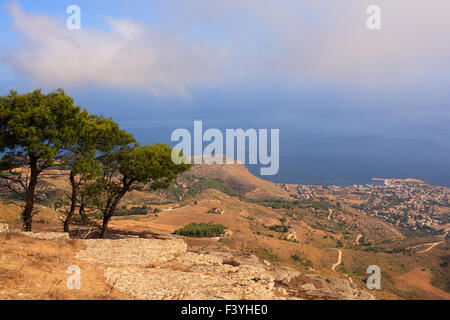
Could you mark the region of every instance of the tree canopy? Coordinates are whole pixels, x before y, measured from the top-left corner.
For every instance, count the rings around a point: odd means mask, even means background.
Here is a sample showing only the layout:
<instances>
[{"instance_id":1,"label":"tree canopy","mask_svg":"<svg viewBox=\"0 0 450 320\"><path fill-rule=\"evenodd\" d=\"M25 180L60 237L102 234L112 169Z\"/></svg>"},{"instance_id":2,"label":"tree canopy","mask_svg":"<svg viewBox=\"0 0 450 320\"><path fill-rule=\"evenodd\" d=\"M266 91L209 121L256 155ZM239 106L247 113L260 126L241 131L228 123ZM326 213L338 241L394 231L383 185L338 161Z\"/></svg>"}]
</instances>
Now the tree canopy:
<instances>
[{"instance_id":1,"label":"tree canopy","mask_svg":"<svg viewBox=\"0 0 450 320\"><path fill-rule=\"evenodd\" d=\"M166 144L139 145L131 134L122 129L111 119L91 114L75 105L73 99L59 89L46 95L39 90L23 94L12 91L7 95L0 98L0 180L11 190L21 197L23 210L22 215L25 231L31 231L39 175L45 170L54 166L68 169L71 192L68 196L70 205L65 213L64 230L69 231L69 224L77 208L82 217L87 206L95 209L103 214L103 221L100 227L102 237L106 234L107 226L119 203L126 193L147 186L152 190L167 188L179 174L189 169L190 165L172 163L172 148Z\"/></svg>"},{"instance_id":2,"label":"tree canopy","mask_svg":"<svg viewBox=\"0 0 450 320\"><path fill-rule=\"evenodd\" d=\"M74 100L63 92L62 88L45 95L41 90L36 90L31 93L19 94L15 91L11 91L8 95L0 97L0 152L2 156L0 164L1 177L9 181L7 186L13 191L23 198L25 204L23 208L22 215L24 230L30 231L38 176L46 169L54 165L55 161L61 158L63 151L69 146L73 144L79 131L84 123L83 119L87 116L87 112L74 105Z\"/></svg>"},{"instance_id":3,"label":"tree canopy","mask_svg":"<svg viewBox=\"0 0 450 320\"><path fill-rule=\"evenodd\" d=\"M85 219L84 211L88 194L86 191L87 185L102 174L103 169L99 160L110 155L124 147L136 143L134 137L125 131L120 129L117 123L110 119L94 115L89 115L85 120L85 122L78 134L76 142L71 146L64 158L63 165L70 167L69 181L71 185L70 204L67 214L64 220L64 231L69 233L69 225L75 212L77 206L81 208L80 213Z\"/></svg>"},{"instance_id":4,"label":"tree canopy","mask_svg":"<svg viewBox=\"0 0 450 320\"><path fill-rule=\"evenodd\" d=\"M180 174L191 167L187 164L175 164L171 159L172 148L166 144L159 144L140 146L124 147L114 153L110 153L101 159L103 170L103 176L97 180L97 188L98 192L96 204L103 213L102 237L105 235L109 221L113 215L120 201L126 193L134 190L141 189L146 185L152 190L156 190L169 187L172 181Z\"/></svg>"}]
</instances>

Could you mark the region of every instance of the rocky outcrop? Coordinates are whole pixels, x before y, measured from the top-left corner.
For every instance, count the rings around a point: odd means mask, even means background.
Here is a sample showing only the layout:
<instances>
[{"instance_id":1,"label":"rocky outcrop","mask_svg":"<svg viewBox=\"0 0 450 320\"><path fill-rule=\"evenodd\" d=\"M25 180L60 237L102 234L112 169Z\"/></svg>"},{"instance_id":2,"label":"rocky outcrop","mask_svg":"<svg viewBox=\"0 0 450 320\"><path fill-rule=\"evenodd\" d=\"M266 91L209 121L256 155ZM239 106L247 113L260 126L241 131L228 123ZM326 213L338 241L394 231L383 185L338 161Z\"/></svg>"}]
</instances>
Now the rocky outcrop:
<instances>
[{"instance_id":1,"label":"rocky outcrop","mask_svg":"<svg viewBox=\"0 0 450 320\"><path fill-rule=\"evenodd\" d=\"M9 231L9 225L5 223L0 223L0 233L7 232Z\"/></svg>"},{"instance_id":2,"label":"rocky outcrop","mask_svg":"<svg viewBox=\"0 0 450 320\"><path fill-rule=\"evenodd\" d=\"M286 240L291 241L297 241L297 235L295 231L293 230L291 230L286 237Z\"/></svg>"},{"instance_id":3,"label":"rocky outcrop","mask_svg":"<svg viewBox=\"0 0 450 320\"><path fill-rule=\"evenodd\" d=\"M292 279L286 287L287 294L306 299L328 299L363 300L374 300L373 296L367 292L356 289L352 283L345 279L331 278L327 278L314 274L303 274Z\"/></svg>"},{"instance_id":4,"label":"rocky outcrop","mask_svg":"<svg viewBox=\"0 0 450 320\"><path fill-rule=\"evenodd\" d=\"M326 279L313 275L304 275L292 269L274 266L269 263L264 263L254 256L243 252L222 248L197 248L188 250L186 243L180 239L163 240L153 239L132 238L132 239L109 240L93 239L82 241L87 244L86 249L77 254L77 258L105 265L106 269L105 274L107 281L117 289L140 299L190 299L195 300L214 299L368 299L373 297L352 287L348 281L340 279Z\"/></svg>"},{"instance_id":5,"label":"rocky outcrop","mask_svg":"<svg viewBox=\"0 0 450 320\"><path fill-rule=\"evenodd\" d=\"M21 230L20 234L31 237L39 239L49 240L60 239L69 239L69 233L61 232L22 232Z\"/></svg>"},{"instance_id":6,"label":"rocky outcrop","mask_svg":"<svg viewBox=\"0 0 450 320\"><path fill-rule=\"evenodd\" d=\"M227 229L225 231L224 229L223 236L224 237L230 237L234 234L233 233L231 230Z\"/></svg>"},{"instance_id":7,"label":"rocky outcrop","mask_svg":"<svg viewBox=\"0 0 450 320\"><path fill-rule=\"evenodd\" d=\"M8 224L2 223L0 223L0 233L11 232L30 237L40 239L46 240L63 239L68 239L70 238L69 233L61 232L26 232L22 231L19 229L10 229Z\"/></svg>"},{"instance_id":8,"label":"rocky outcrop","mask_svg":"<svg viewBox=\"0 0 450 320\"><path fill-rule=\"evenodd\" d=\"M87 245L87 249L77 254L77 258L101 264L120 266L148 266L157 265L161 266L166 264L177 257L186 253L187 245L183 240L164 240L135 238L119 239L115 240L105 239L94 239L82 240Z\"/></svg>"}]
</instances>

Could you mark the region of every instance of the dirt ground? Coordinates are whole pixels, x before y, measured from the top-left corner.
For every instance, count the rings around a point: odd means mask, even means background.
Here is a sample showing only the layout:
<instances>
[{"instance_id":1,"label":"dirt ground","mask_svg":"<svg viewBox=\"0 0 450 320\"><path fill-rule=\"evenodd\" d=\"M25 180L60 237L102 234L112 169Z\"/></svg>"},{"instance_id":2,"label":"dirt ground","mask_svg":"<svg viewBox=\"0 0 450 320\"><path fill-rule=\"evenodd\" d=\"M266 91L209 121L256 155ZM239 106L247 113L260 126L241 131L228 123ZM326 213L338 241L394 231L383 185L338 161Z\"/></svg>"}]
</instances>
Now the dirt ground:
<instances>
[{"instance_id":1,"label":"dirt ground","mask_svg":"<svg viewBox=\"0 0 450 320\"><path fill-rule=\"evenodd\" d=\"M432 286L431 281L432 276L429 269L420 268L416 268L398 277L396 282L404 288L408 288L414 290L420 291L424 295L426 299L441 299L450 300L450 294L436 287Z\"/></svg>"},{"instance_id":2,"label":"dirt ground","mask_svg":"<svg viewBox=\"0 0 450 320\"><path fill-rule=\"evenodd\" d=\"M111 227L127 230L141 231L148 230L159 233L171 233L180 228L192 222L202 222L209 223L211 222L225 225L232 230L241 229L247 224L239 216L239 214L232 214L225 209L224 214L213 214L208 212L212 207L223 208L220 202L212 200L195 206L189 205L185 207L176 208L158 213L158 217L151 216L145 217L147 216L138 217L139 220L128 220L115 217L110 223Z\"/></svg>"},{"instance_id":3,"label":"dirt ground","mask_svg":"<svg viewBox=\"0 0 450 320\"><path fill-rule=\"evenodd\" d=\"M106 284L103 267L76 259L74 254L84 247L79 240L72 239L44 240L36 239L13 233L1 233L0 238L0 299L45 299L58 300L77 299L98 300L121 299L131 299L128 295L115 290L113 285ZM81 271L81 288L70 290L65 282L72 275L66 272L69 265L78 265Z\"/></svg>"}]
</instances>

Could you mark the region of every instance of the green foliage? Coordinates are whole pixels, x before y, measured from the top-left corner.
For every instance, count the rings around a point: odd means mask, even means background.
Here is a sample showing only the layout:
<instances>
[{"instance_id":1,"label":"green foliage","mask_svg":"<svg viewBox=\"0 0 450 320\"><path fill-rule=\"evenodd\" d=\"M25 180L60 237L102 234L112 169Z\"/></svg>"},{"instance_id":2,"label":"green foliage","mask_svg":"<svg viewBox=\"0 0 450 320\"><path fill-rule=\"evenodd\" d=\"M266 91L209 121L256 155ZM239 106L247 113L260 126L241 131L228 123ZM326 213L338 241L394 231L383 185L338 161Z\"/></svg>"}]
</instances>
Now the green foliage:
<instances>
[{"instance_id":1,"label":"green foliage","mask_svg":"<svg viewBox=\"0 0 450 320\"><path fill-rule=\"evenodd\" d=\"M125 131L120 129L117 123L110 119L94 115L84 117L82 125L78 133L76 142L67 149L69 149L61 165L69 168L73 174L81 174L93 176L98 176L102 169L98 160L113 154L119 150L136 142L133 136Z\"/></svg>"},{"instance_id":2,"label":"green foliage","mask_svg":"<svg viewBox=\"0 0 450 320\"><path fill-rule=\"evenodd\" d=\"M0 151L2 155L0 162L1 178L6 180L10 189L26 202L22 214L25 231L31 231L35 194L38 183L38 176L46 169L54 165L57 160L61 160L68 149L76 142L78 133L83 129L87 115L87 111L81 111L80 107L74 106L72 98L66 95L61 88L51 93L45 95L39 90L24 94L19 94L15 91L11 90L9 94L0 98ZM13 169L24 168L24 173ZM10 172L7 176L5 172Z\"/></svg>"},{"instance_id":3,"label":"green foliage","mask_svg":"<svg viewBox=\"0 0 450 320\"><path fill-rule=\"evenodd\" d=\"M125 147L112 154L107 155L102 161L104 167L106 180L112 176L118 175L119 184L127 186L129 192L133 189L139 188L139 186L148 185L151 190L156 190L169 187L172 181L180 174L191 167L187 164L176 164L172 162L171 156L172 148L165 144L156 144L141 146Z\"/></svg>"},{"instance_id":4,"label":"green foliage","mask_svg":"<svg viewBox=\"0 0 450 320\"><path fill-rule=\"evenodd\" d=\"M64 231L69 232L69 224L74 214L77 204L81 206L86 206L94 194L101 191L102 185L97 184L95 189L89 184L96 184L95 179L102 175L103 170L100 159L115 153L122 148L130 146L135 140L132 135L123 130L112 120L94 115L87 115L79 121L83 124L77 134L76 141L71 145L67 147L67 150L59 166L70 169L69 179L72 191L69 197L71 205L70 204L64 224Z\"/></svg>"},{"instance_id":5,"label":"green foliage","mask_svg":"<svg viewBox=\"0 0 450 320\"><path fill-rule=\"evenodd\" d=\"M376 253L381 251L378 247L374 247L371 246L363 248L363 251L372 252Z\"/></svg>"},{"instance_id":6,"label":"green foliage","mask_svg":"<svg viewBox=\"0 0 450 320\"><path fill-rule=\"evenodd\" d=\"M129 220L136 221L140 220L140 217L132 216L124 216L117 219L122 220Z\"/></svg>"},{"instance_id":7,"label":"green foliage","mask_svg":"<svg viewBox=\"0 0 450 320\"><path fill-rule=\"evenodd\" d=\"M411 250L405 247L395 247L397 248L393 248L390 250L384 250L384 252L389 253L407 253L411 252Z\"/></svg>"},{"instance_id":8,"label":"green foliage","mask_svg":"<svg viewBox=\"0 0 450 320\"><path fill-rule=\"evenodd\" d=\"M197 223L190 223L184 227L179 229L174 232L175 234L180 235L192 237L215 237L220 235L228 228L223 225L219 224Z\"/></svg>"},{"instance_id":9,"label":"green foliage","mask_svg":"<svg viewBox=\"0 0 450 320\"><path fill-rule=\"evenodd\" d=\"M161 211L160 209L156 208L147 207L146 205L141 205L143 206L134 206L129 209L122 207L119 211L118 209L115 213L116 216L120 216L139 215L146 215L152 213L157 213Z\"/></svg>"},{"instance_id":10,"label":"green foliage","mask_svg":"<svg viewBox=\"0 0 450 320\"><path fill-rule=\"evenodd\" d=\"M336 207L325 199L315 200L291 200L269 199L259 200L247 199L248 202L254 203L275 209L293 209L298 208L303 209L312 208L318 210L322 209L323 210Z\"/></svg>"},{"instance_id":11,"label":"green foliage","mask_svg":"<svg viewBox=\"0 0 450 320\"><path fill-rule=\"evenodd\" d=\"M273 225L275 226L270 226L269 228L270 230L282 233L287 233L289 231L290 227L283 225Z\"/></svg>"},{"instance_id":12,"label":"green foliage","mask_svg":"<svg viewBox=\"0 0 450 320\"><path fill-rule=\"evenodd\" d=\"M73 99L65 94L62 88L45 95L39 89L25 95L13 91L0 99L0 152L2 156L0 163L0 179L6 179L23 188L23 194L16 191L17 195L26 199L26 206L22 214L27 230L31 230L31 220L38 175L44 170L51 167L70 169L70 179L72 190L70 197L71 206L66 215L65 229L73 215L76 206L83 207L95 208L102 213L104 218L102 232L103 237L108 222L123 196L128 192L147 185L153 190L167 188L178 175L190 168L187 164L176 164L172 162L172 148L164 144L139 146L132 135L123 130L112 120L101 116L90 115L79 107L73 105ZM22 172L15 169L26 167ZM63 211L59 205L58 210Z\"/></svg>"},{"instance_id":13,"label":"green foliage","mask_svg":"<svg viewBox=\"0 0 450 320\"><path fill-rule=\"evenodd\" d=\"M201 177L197 178L189 174L185 174L180 177L179 181L174 181L168 189L164 191L168 198L175 200L180 200L180 198L188 199L193 197L208 189L215 189L220 191L230 196L234 197L238 197L239 193L230 187L216 179L212 179ZM187 188L183 187L187 184Z\"/></svg>"},{"instance_id":14,"label":"green foliage","mask_svg":"<svg viewBox=\"0 0 450 320\"><path fill-rule=\"evenodd\" d=\"M103 225L101 237L104 236L110 218L114 215L116 208L125 194L133 190L141 190L146 184L152 190L167 188L177 176L190 168L190 165L182 163L178 164L173 163L171 155L173 149L169 146L164 144L156 144L143 146L135 145L124 145L100 158L103 174L87 189L94 200L93 202L98 209L104 214Z\"/></svg>"},{"instance_id":15,"label":"green foliage","mask_svg":"<svg viewBox=\"0 0 450 320\"><path fill-rule=\"evenodd\" d=\"M246 250L250 253L254 254L255 255L260 258L260 259L274 262L275 261L280 261L281 259L276 253L275 254L271 248L247 248Z\"/></svg>"},{"instance_id":16,"label":"green foliage","mask_svg":"<svg viewBox=\"0 0 450 320\"><path fill-rule=\"evenodd\" d=\"M130 152L120 153L118 154L119 172L124 178L138 183L149 184L151 190L155 190L169 187L171 182L181 173L189 168L187 165L183 164L177 165L172 162L171 157L171 153L172 149L167 145L163 144L157 144L153 145L145 145L147 146L133 148Z\"/></svg>"},{"instance_id":17,"label":"green foliage","mask_svg":"<svg viewBox=\"0 0 450 320\"><path fill-rule=\"evenodd\" d=\"M73 143L76 139L77 133L83 125L82 119L88 115L86 111L81 112L81 107L73 105L73 99L65 94L61 88L54 92L44 95L40 90L36 90L31 93L19 94L15 91L11 91L8 95L0 97L0 152L4 153L1 163L1 171L19 167L24 164L18 159L29 156L36 157L39 161L39 169L49 168L63 149Z\"/></svg>"},{"instance_id":18,"label":"green foliage","mask_svg":"<svg viewBox=\"0 0 450 320\"><path fill-rule=\"evenodd\" d=\"M313 265L312 261L306 258L302 257L301 257L297 254L293 254L292 256L291 254L291 259L299 263L306 268L312 267Z\"/></svg>"},{"instance_id":19,"label":"green foliage","mask_svg":"<svg viewBox=\"0 0 450 320\"><path fill-rule=\"evenodd\" d=\"M299 256L296 254L292 255L291 258L295 261L299 262L301 260Z\"/></svg>"}]
</instances>

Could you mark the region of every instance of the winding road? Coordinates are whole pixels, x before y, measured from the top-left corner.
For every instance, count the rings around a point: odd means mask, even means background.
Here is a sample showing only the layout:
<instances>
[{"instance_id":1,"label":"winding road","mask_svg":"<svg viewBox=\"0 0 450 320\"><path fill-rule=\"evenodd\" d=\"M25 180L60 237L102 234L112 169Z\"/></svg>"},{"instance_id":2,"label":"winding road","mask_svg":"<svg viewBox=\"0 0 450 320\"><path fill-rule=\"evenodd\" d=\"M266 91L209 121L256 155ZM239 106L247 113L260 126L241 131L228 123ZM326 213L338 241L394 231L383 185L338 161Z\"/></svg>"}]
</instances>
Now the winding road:
<instances>
[{"instance_id":1,"label":"winding road","mask_svg":"<svg viewBox=\"0 0 450 320\"><path fill-rule=\"evenodd\" d=\"M329 208L328 211L329 209L329 214L327 218L329 222L333 213L332 209Z\"/></svg>"},{"instance_id":2,"label":"winding road","mask_svg":"<svg viewBox=\"0 0 450 320\"><path fill-rule=\"evenodd\" d=\"M335 249L338 250L339 254L338 255L338 261L332 266L331 270L335 272L338 272L335 269L337 266L341 264L342 260L342 251L339 249ZM351 283L353 283L353 282L352 278L348 275L344 273L341 273L348 278Z\"/></svg>"},{"instance_id":3,"label":"winding road","mask_svg":"<svg viewBox=\"0 0 450 320\"><path fill-rule=\"evenodd\" d=\"M420 251L416 252L419 253L424 253L430 250L436 246L440 244L446 242L444 241L439 241L441 242L432 243L427 249Z\"/></svg>"},{"instance_id":4,"label":"winding road","mask_svg":"<svg viewBox=\"0 0 450 320\"><path fill-rule=\"evenodd\" d=\"M416 252L419 253L423 253L427 252L436 246L440 244L445 242L446 241L442 241L438 242L432 243L427 243L414 246L406 248L409 249L414 249L419 247L428 245L429 247L427 249L419 251Z\"/></svg>"},{"instance_id":5,"label":"winding road","mask_svg":"<svg viewBox=\"0 0 450 320\"><path fill-rule=\"evenodd\" d=\"M342 260L342 251L339 249L335 249L339 251L338 259L337 263L334 264L331 269L332 271L336 271L335 268L339 265L341 264Z\"/></svg>"}]
</instances>

